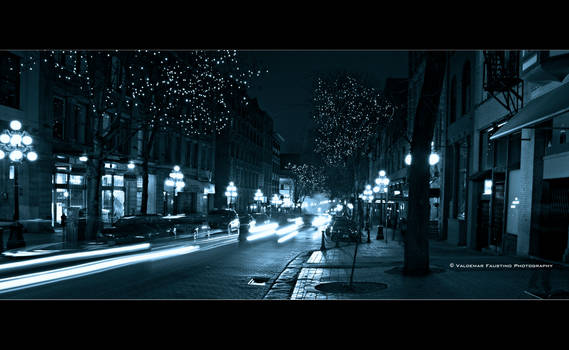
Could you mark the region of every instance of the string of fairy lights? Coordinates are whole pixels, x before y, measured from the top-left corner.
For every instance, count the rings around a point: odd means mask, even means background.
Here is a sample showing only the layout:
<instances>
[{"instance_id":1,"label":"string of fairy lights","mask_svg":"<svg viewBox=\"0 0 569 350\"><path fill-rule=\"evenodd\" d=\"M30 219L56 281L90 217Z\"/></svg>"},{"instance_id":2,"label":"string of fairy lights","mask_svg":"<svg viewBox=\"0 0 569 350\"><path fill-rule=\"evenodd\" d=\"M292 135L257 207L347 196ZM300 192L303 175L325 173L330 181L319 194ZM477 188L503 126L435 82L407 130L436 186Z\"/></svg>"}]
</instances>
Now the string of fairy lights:
<instances>
[{"instance_id":1,"label":"string of fairy lights","mask_svg":"<svg viewBox=\"0 0 569 350\"><path fill-rule=\"evenodd\" d=\"M249 100L243 95L253 79L261 76L269 70L240 63L236 50L192 50L179 52L152 50L120 50L106 51L84 50L46 50L37 55L25 55L21 61L22 70L27 69L32 70L40 60L45 64L50 64L57 78L71 83L87 97L91 100L91 109L97 115L118 115L121 104L129 109L135 107L148 116L145 121L152 127L173 128L186 135L192 136L223 131L229 124L240 104L246 106ZM127 91L126 97L119 93L123 88Z\"/></svg>"},{"instance_id":2,"label":"string of fairy lights","mask_svg":"<svg viewBox=\"0 0 569 350\"><path fill-rule=\"evenodd\" d=\"M376 134L378 128L390 122L397 107L378 90L365 84L357 78L349 74L341 74L333 77L320 77L316 79L313 96L314 111L312 115L317 128L317 135L315 139L315 149L317 153L321 154L328 165L338 166L345 164L346 160L359 154L366 145L371 137Z\"/></svg>"}]
</instances>

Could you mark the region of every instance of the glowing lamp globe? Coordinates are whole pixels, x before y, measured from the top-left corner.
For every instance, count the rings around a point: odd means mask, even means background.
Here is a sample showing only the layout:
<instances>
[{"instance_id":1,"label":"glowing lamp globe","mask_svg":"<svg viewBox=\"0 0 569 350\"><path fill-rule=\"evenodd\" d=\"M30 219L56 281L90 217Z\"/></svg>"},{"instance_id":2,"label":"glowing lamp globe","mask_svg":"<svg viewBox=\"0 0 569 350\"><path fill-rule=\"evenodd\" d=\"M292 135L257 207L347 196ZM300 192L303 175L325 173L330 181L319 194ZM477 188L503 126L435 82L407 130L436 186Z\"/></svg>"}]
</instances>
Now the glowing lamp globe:
<instances>
[{"instance_id":1,"label":"glowing lamp globe","mask_svg":"<svg viewBox=\"0 0 569 350\"><path fill-rule=\"evenodd\" d=\"M9 154L9 158L13 161L18 161L22 159L23 158L23 154L22 152L18 150L14 150Z\"/></svg>"},{"instance_id":2,"label":"glowing lamp globe","mask_svg":"<svg viewBox=\"0 0 569 350\"><path fill-rule=\"evenodd\" d=\"M434 153L432 153L429 157L429 163L431 166L435 165L439 162L440 158L438 154Z\"/></svg>"},{"instance_id":3,"label":"glowing lamp globe","mask_svg":"<svg viewBox=\"0 0 569 350\"><path fill-rule=\"evenodd\" d=\"M27 153L27 159L31 161L33 161L37 160L38 156L37 153L32 151L32 152Z\"/></svg>"},{"instance_id":4,"label":"glowing lamp globe","mask_svg":"<svg viewBox=\"0 0 569 350\"><path fill-rule=\"evenodd\" d=\"M14 120L10 122L10 128L13 130L17 131L21 129L22 125L18 120Z\"/></svg>"}]
</instances>

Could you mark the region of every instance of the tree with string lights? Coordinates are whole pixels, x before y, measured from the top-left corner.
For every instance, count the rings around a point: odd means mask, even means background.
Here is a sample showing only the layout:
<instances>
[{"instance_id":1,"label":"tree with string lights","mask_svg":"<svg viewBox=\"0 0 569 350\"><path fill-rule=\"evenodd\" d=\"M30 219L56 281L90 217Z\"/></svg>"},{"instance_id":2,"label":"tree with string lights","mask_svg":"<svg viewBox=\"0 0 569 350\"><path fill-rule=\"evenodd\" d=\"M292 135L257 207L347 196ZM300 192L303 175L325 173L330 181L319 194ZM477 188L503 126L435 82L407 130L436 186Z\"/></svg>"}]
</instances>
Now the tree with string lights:
<instances>
[{"instance_id":1,"label":"tree with string lights","mask_svg":"<svg viewBox=\"0 0 569 350\"><path fill-rule=\"evenodd\" d=\"M363 166L372 137L377 133L378 128L389 122L393 116L396 107L387 99L363 77L357 74L345 72L336 72L326 76L317 77L314 83L313 98L313 119L316 125L315 150L322 158L327 166L333 169L344 169L343 173L350 173L351 191L350 195L355 199L360 188L360 183L364 176Z\"/></svg>"},{"instance_id":2,"label":"tree with string lights","mask_svg":"<svg viewBox=\"0 0 569 350\"><path fill-rule=\"evenodd\" d=\"M41 62L54 78L64 82L68 88L88 101L89 113L92 120L91 127L92 142L87 160L87 216L86 239L94 239L101 226L100 205L101 182L105 159L122 146L131 142L133 136L142 129L144 136L142 155L148 155L156 130L174 131L188 135L201 135L222 130L230 121L231 113L225 101L233 96L223 94L229 85L245 86L247 77L253 76L251 70L240 70L235 51L191 51L180 53L142 50L132 51L42 51ZM125 134L125 125L134 125Z\"/></svg>"},{"instance_id":3,"label":"tree with string lights","mask_svg":"<svg viewBox=\"0 0 569 350\"><path fill-rule=\"evenodd\" d=\"M324 169L311 164L294 164L288 163L286 169L290 170L294 184L292 196L292 201L299 207L299 211L302 212L302 204L307 197L319 192L323 192L326 179Z\"/></svg>"},{"instance_id":4,"label":"tree with string lights","mask_svg":"<svg viewBox=\"0 0 569 350\"><path fill-rule=\"evenodd\" d=\"M234 100L246 105L247 101L242 95L235 96L236 92L247 87L249 79L260 76L261 69L254 70L241 64L237 57L237 52L227 50L209 51L199 50L179 52L167 52L140 50L131 54L127 71L127 78L132 87L132 96L135 102L135 108L142 121L142 173L143 183L141 213L147 213L148 189L148 164L152 147L158 133L163 132L192 137L214 135L221 132L230 122L235 112Z\"/></svg>"}]
</instances>

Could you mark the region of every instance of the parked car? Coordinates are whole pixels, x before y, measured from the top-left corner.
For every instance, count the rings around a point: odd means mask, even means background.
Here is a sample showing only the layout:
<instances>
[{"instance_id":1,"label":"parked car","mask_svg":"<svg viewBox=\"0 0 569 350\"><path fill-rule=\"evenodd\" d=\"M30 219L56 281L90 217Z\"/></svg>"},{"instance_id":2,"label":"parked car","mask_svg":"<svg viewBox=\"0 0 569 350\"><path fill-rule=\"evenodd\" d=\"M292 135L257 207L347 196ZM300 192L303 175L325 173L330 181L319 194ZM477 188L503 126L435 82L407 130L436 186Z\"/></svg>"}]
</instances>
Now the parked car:
<instances>
[{"instance_id":1,"label":"parked car","mask_svg":"<svg viewBox=\"0 0 569 350\"><path fill-rule=\"evenodd\" d=\"M210 234L211 229L207 221L207 217L204 215L195 214L193 215L187 215L183 214L181 215L177 215L162 217L167 221L170 228L170 232L176 235L182 235L193 234L195 238L205 236Z\"/></svg>"},{"instance_id":2,"label":"parked car","mask_svg":"<svg viewBox=\"0 0 569 350\"><path fill-rule=\"evenodd\" d=\"M357 242L361 242L362 238L361 233L357 225L354 221L347 218L343 216L334 217L332 221L326 230L326 235L333 241L337 242L342 241Z\"/></svg>"},{"instance_id":3,"label":"parked car","mask_svg":"<svg viewBox=\"0 0 569 350\"><path fill-rule=\"evenodd\" d=\"M121 218L114 223L112 227L103 229L102 234L104 238L119 241L134 241L151 239L157 237L170 235L171 229L171 225L162 216L149 214L151 215L142 215L126 216Z\"/></svg>"},{"instance_id":4,"label":"parked car","mask_svg":"<svg viewBox=\"0 0 569 350\"><path fill-rule=\"evenodd\" d=\"M232 209L217 209L209 212L207 218L207 222L211 229L214 230L222 229L228 233L239 232L239 228L240 224L239 217L236 211Z\"/></svg>"}]
</instances>

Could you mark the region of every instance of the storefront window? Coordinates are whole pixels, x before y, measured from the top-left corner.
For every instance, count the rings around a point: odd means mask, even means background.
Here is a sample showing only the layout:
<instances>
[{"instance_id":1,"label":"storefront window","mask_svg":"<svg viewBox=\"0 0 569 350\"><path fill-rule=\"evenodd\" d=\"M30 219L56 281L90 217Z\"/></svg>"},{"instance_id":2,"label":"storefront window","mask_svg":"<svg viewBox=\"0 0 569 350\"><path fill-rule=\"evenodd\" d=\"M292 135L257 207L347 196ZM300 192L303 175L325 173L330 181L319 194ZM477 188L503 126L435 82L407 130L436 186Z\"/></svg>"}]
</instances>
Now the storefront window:
<instances>
[{"instance_id":1,"label":"storefront window","mask_svg":"<svg viewBox=\"0 0 569 350\"><path fill-rule=\"evenodd\" d=\"M124 176L120 175L115 175L114 178L114 186L116 186L120 187L124 186Z\"/></svg>"},{"instance_id":2,"label":"storefront window","mask_svg":"<svg viewBox=\"0 0 569 350\"><path fill-rule=\"evenodd\" d=\"M464 220L466 216L466 198L467 182L468 160L468 144L466 140L459 145L459 164L457 184L458 185L457 192L457 219Z\"/></svg>"},{"instance_id":3,"label":"storefront window","mask_svg":"<svg viewBox=\"0 0 569 350\"><path fill-rule=\"evenodd\" d=\"M102 193L103 200L102 215L103 222L108 223L112 223L119 219L120 217L124 216L124 212L125 192L122 190L103 190Z\"/></svg>"},{"instance_id":4,"label":"storefront window","mask_svg":"<svg viewBox=\"0 0 569 350\"><path fill-rule=\"evenodd\" d=\"M102 186L112 186L112 175L104 175L102 178Z\"/></svg>"},{"instance_id":5,"label":"storefront window","mask_svg":"<svg viewBox=\"0 0 569 350\"><path fill-rule=\"evenodd\" d=\"M69 175L65 174L57 173L56 176L56 184L67 184L67 176Z\"/></svg>"},{"instance_id":6,"label":"storefront window","mask_svg":"<svg viewBox=\"0 0 569 350\"><path fill-rule=\"evenodd\" d=\"M69 182L72 185L82 185L84 177L80 175L70 175Z\"/></svg>"}]
</instances>

